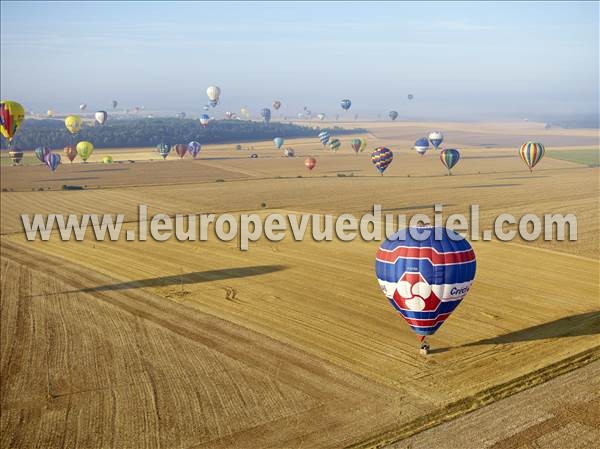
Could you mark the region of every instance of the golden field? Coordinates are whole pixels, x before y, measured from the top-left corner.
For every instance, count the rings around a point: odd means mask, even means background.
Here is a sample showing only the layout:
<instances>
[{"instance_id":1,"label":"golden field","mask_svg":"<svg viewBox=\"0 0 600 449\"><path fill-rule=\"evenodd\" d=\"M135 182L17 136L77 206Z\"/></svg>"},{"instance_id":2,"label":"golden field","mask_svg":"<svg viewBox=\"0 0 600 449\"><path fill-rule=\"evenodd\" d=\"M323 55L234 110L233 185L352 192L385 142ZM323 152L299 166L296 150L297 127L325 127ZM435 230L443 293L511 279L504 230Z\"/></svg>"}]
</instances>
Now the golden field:
<instances>
[{"instance_id":1,"label":"golden field","mask_svg":"<svg viewBox=\"0 0 600 449\"><path fill-rule=\"evenodd\" d=\"M197 160L159 160L154 149L97 149L88 164L64 164L53 174L44 166L1 167L2 326L1 331L1 447L57 447L230 448L379 446L391 443L599 359L600 355L598 168L551 158L550 150L598 150L598 135L592 130L544 130L540 124L390 123L351 123L368 129L369 150L382 144L394 150L394 161L382 178L372 166L368 152L355 155L347 145L352 136L342 136L342 149L336 154L323 150L317 138L286 141L298 157L285 159L271 142L242 143L245 149L236 152L235 144L206 146ZM431 339L433 354L420 356L416 338L380 292L373 270L377 242L268 241L264 238L240 252L237 242L219 242L213 234L207 242L103 241L62 242L55 235L47 242L25 240L20 213L126 213L125 229L137 229L137 205L147 204L150 214L246 213L301 212L362 215L379 203L386 214L433 214L433 204L444 204L444 218L455 212L468 215L471 203L480 205L480 230L490 229L497 214L576 214L578 242L473 241L479 267L475 283L463 304ZM436 128L445 132L445 146L460 148L462 158L449 177L434 150L421 158L410 149L415 139ZM531 175L516 153L520 142L532 139L544 142L549 152ZM309 153L319 160L310 176L302 162ZM86 186L82 191L62 191L64 184ZM96 164L107 153L119 164Z\"/></svg>"}]
</instances>

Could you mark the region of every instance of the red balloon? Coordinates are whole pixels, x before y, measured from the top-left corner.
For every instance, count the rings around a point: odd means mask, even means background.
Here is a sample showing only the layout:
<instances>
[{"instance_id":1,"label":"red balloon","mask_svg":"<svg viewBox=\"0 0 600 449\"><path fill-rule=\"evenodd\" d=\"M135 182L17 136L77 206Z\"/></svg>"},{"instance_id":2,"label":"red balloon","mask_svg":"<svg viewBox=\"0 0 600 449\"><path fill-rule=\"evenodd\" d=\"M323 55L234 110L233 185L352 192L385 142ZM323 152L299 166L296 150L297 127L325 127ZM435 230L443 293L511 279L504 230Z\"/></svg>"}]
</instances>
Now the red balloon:
<instances>
[{"instance_id":1,"label":"red balloon","mask_svg":"<svg viewBox=\"0 0 600 449\"><path fill-rule=\"evenodd\" d=\"M183 144L178 144L173 147L180 158L183 158L187 152L188 148L188 146Z\"/></svg>"},{"instance_id":2,"label":"red balloon","mask_svg":"<svg viewBox=\"0 0 600 449\"><path fill-rule=\"evenodd\" d=\"M313 157L307 157L304 162L304 164L311 172L312 170L316 166L317 160Z\"/></svg>"},{"instance_id":3,"label":"red balloon","mask_svg":"<svg viewBox=\"0 0 600 449\"><path fill-rule=\"evenodd\" d=\"M65 147L64 148L63 153L69 160L71 163L75 159L78 154L75 146L74 145L70 145Z\"/></svg>"}]
</instances>

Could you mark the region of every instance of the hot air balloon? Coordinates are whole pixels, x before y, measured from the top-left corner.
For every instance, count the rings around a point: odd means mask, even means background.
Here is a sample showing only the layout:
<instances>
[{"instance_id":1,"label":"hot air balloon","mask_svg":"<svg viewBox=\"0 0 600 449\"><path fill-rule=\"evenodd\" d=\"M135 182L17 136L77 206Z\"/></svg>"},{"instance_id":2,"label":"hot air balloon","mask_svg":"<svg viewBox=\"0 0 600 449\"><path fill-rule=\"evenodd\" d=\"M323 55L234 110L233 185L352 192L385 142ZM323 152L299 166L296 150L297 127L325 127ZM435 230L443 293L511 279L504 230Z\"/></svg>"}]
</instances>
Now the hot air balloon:
<instances>
[{"instance_id":1,"label":"hot air balloon","mask_svg":"<svg viewBox=\"0 0 600 449\"><path fill-rule=\"evenodd\" d=\"M274 101L273 100L272 106L275 110L279 110L282 104L281 101L276 101L278 100Z\"/></svg>"},{"instance_id":2,"label":"hot air balloon","mask_svg":"<svg viewBox=\"0 0 600 449\"><path fill-rule=\"evenodd\" d=\"M196 159L201 150L201 146L200 142L192 141L188 143L188 150L191 155L193 159Z\"/></svg>"},{"instance_id":3,"label":"hot air balloon","mask_svg":"<svg viewBox=\"0 0 600 449\"><path fill-rule=\"evenodd\" d=\"M184 157L187 152L188 148L188 146L184 144L177 144L173 146L173 148L177 154L181 159Z\"/></svg>"},{"instance_id":4,"label":"hot air balloon","mask_svg":"<svg viewBox=\"0 0 600 449\"><path fill-rule=\"evenodd\" d=\"M263 120L265 123L269 123L271 118L271 112L269 108L263 108L260 114L263 119Z\"/></svg>"},{"instance_id":5,"label":"hot air balloon","mask_svg":"<svg viewBox=\"0 0 600 449\"><path fill-rule=\"evenodd\" d=\"M119 105L118 104L117 100L112 100L112 108L115 109L117 109L115 108Z\"/></svg>"},{"instance_id":6,"label":"hot air balloon","mask_svg":"<svg viewBox=\"0 0 600 449\"><path fill-rule=\"evenodd\" d=\"M347 99L342 99L344 100L341 100L340 104L342 108L342 109L346 110L350 109L351 105L351 100Z\"/></svg>"},{"instance_id":7,"label":"hot air balloon","mask_svg":"<svg viewBox=\"0 0 600 449\"><path fill-rule=\"evenodd\" d=\"M61 161L61 158L59 154L53 153L51 153L47 155L45 163L50 168L52 172L55 172L56 168L57 168Z\"/></svg>"},{"instance_id":8,"label":"hot air balloon","mask_svg":"<svg viewBox=\"0 0 600 449\"><path fill-rule=\"evenodd\" d=\"M460 158L460 152L456 149L443 149L440 153L440 159L444 165L448 170L449 175L452 175L451 170L458 162Z\"/></svg>"},{"instance_id":9,"label":"hot air balloon","mask_svg":"<svg viewBox=\"0 0 600 449\"><path fill-rule=\"evenodd\" d=\"M543 158L545 152L545 148L541 143L533 142L525 142L520 148L519 153L521 158L525 163L528 167L531 173L536 164Z\"/></svg>"},{"instance_id":10,"label":"hot air balloon","mask_svg":"<svg viewBox=\"0 0 600 449\"><path fill-rule=\"evenodd\" d=\"M362 141L358 138L355 138L351 140L350 144L353 150L356 154L361 150Z\"/></svg>"},{"instance_id":11,"label":"hot air balloon","mask_svg":"<svg viewBox=\"0 0 600 449\"><path fill-rule=\"evenodd\" d=\"M39 146L41 147L37 147L34 151L34 153L37 158L41 162L45 164L46 163L46 159L51 150L47 147Z\"/></svg>"},{"instance_id":12,"label":"hot air balloon","mask_svg":"<svg viewBox=\"0 0 600 449\"><path fill-rule=\"evenodd\" d=\"M292 148L285 148L284 151L284 156L287 157L294 157L295 155L295 150Z\"/></svg>"},{"instance_id":13,"label":"hot air balloon","mask_svg":"<svg viewBox=\"0 0 600 449\"><path fill-rule=\"evenodd\" d=\"M322 113L318 113L317 116L317 118L321 121L325 120L326 114Z\"/></svg>"},{"instance_id":14,"label":"hot air balloon","mask_svg":"<svg viewBox=\"0 0 600 449\"><path fill-rule=\"evenodd\" d=\"M65 118L65 125L68 131L72 134L76 134L81 129L82 125L82 120L80 116L75 115L71 115Z\"/></svg>"},{"instance_id":15,"label":"hot air balloon","mask_svg":"<svg viewBox=\"0 0 600 449\"><path fill-rule=\"evenodd\" d=\"M208 124L210 120L210 118L208 114L202 114L199 119L200 122L202 126L206 127Z\"/></svg>"},{"instance_id":16,"label":"hot air balloon","mask_svg":"<svg viewBox=\"0 0 600 449\"><path fill-rule=\"evenodd\" d=\"M378 147L372 152L371 159L372 162L376 167L382 176L384 172L388 167L391 163L393 159L393 152L389 149L385 147Z\"/></svg>"},{"instance_id":17,"label":"hot air balloon","mask_svg":"<svg viewBox=\"0 0 600 449\"><path fill-rule=\"evenodd\" d=\"M273 141L278 150L279 149L283 146L284 140L284 139L280 137L275 137Z\"/></svg>"},{"instance_id":18,"label":"hot air balloon","mask_svg":"<svg viewBox=\"0 0 600 449\"><path fill-rule=\"evenodd\" d=\"M240 108L240 112L242 116L244 119L249 120L251 116L251 115L248 109L244 106L245 107Z\"/></svg>"},{"instance_id":19,"label":"hot air balloon","mask_svg":"<svg viewBox=\"0 0 600 449\"><path fill-rule=\"evenodd\" d=\"M427 138L423 137L424 138L419 138L415 143L414 148L417 153L418 154L422 156L428 151L429 147L429 142Z\"/></svg>"},{"instance_id":20,"label":"hot air balloon","mask_svg":"<svg viewBox=\"0 0 600 449\"><path fill-rule=\"evenodd\" d=\"M82 112L83 111L87 108L87 104L83 103L81 104L80 104L79 108Z\"/></svg>"},{"instance_id":21,"label":"hot air balloon","mask_svg":"<svg viewBox=\"0 0 600 449\"><path fill-rule=\"evenodd\" d=\"M438 150L438 148L441 144L442 143L444 138L442 133L437 131L435 131L430 133L428 137L431 144L435 149L436 150Z\"/></svg>"},{"instance_id":22,"label":"hot air balloon","mask_svg":"<svg viewBox=\"0 0 600 449\"><path fill-rule=\"evenodd\" d=\"M95 121L101 125L103 125L104 124L108 116L107 112L105 111L96 111L94 115Z\"/></svg>"},{"instance_id":23,"label":"hot air balloon","mask_svg":"<svg viewBox=\"0 0 600 449\"><path fill-rule=\"evenodd\" d=\"M363 152L366 148L367 144L366 139L365 139L361 137L359 138L361 141L360 152Z\"/></svg>"},{"instance_id":24,"label":"hot air balloon","mask_svg":"<svg viewBox=\"0 0 600 449\"><path fill-rule=\"evenodd\" d=\"M74 145L70 145L65 147L64 146L63 153L69 160L71 164L77 155L77 150L75 146Z\"/></svg>"},{"instance_id":25,"label":"hot air balloon","mask_svg":"<svg viewBox=\"0 0 600 449\"><path fill-rule=\"evenodd\" d=\"M91 142L87 141L81 141L76 145L76 149L78 154L85 164L87 160L91 155L94 149L94 145Z\"/></svg>"},{"instance_id":26,"label":"hot air balloon","mask_svg":"<svg viewBox=\"0 0 600 449\"><path fill-rule=\"evenodd\" d=\"M250 156L250 158L258 158L258 154L256 153L252 153Z\"/></svg>"},{"instance_id":27,"label":"hot air balloon","mask_svg":"<svg viewBox=\"0 0 600 449\"><path fill-rule=\"evenodd\" d=\"M109 164L113 163L113 159L112 156L108 155L102 157L102 162L105 164Z\"/></svg>"},{"instance_id":28,"label":"hot air balloon","mask_svg":"<svg viewBox=\"0 0 600 449\"><path fill-rule=\"evenodd\" d=\"M329 142L329 148L335 152L337 152L337 151L341 145L341 143L339 139L335 138Z\"/></svg>"},{"instance_id":29,"label":"hot air balloon","mask_svg":"<svg viewBox=\"0 0 600 449\"><path fill-rule=\"evenodd\" d=\"M414 96L413 94L408 94L407 98L409 99L407 100L413 100Z\"/></svg>"},{"instance_id":30,"label":"hot air balloon","mask_svg":"<svg viewBox=\"0 0 600 449\"><path fill-rule=\"evenodd\" d=\"M21 163L24 154L23 151L15 149L11 149L8 154L13 164L14 165L18 165Z\"/></svg>"},{"instance_id":31,"label":"hot air balloon","mask_svg":"<svg viewBox=\"0 0 600 449\"><path fill-rule=\"evenodd\" d=\"M398 115L399 115L397 111L393 110L388 113L389 118L393 121L397 119Z\"/></svg>"},{"instance_id":32,"label":"hot air balloon","mask_svg":"<svg viewBox=\"0 0 600 449\"><path fill-rule=\"evenodd\" d=\"M474 280L476 269L476 260L474 251L468 241L450 229L427 226L401 230L384 241L376 253L375 272L381 289L396 311L398 311L422 343L426 337L435 333L468 293ZM426 343L420 347L426 352L430 348Z\"/></svg>"},{"instance_id":33,"label":"hot air balloon","mask_svg":"<svg viewBox=\"0 0 600 449\"><path fill-rule=\"evenodd\" d=\"M318 137L321 142L323 146L326 146L328 144L330 137L330 135L328 131L324 130L318 134Z\"/></svg>"},{"instance_id":34,"label":"hot air balloon","mask_svg":"<svg viewBox=\"0 0 600 449\"><path fill-rule=\"evenodd\" d=\"M316 165L317 161L315 157L310 156L306 158L304 162L305 167L310 171L312 171Z\"/></svg>"},{"instance_id":35,"label":"hot air balloon","mask_svg":"<svg viewBox=\"0 0 600 449\"><path fill-rule=\"evenodd\" d=\"M47 117L51 118L52 117L54 116L54 111L50 109L48 109L46 113Z\"/></svg>"},{"instance_id":36,"label":"hot air balloon","mask_svg":"<svg viewBox=\"0 0 600 449\"><path fill-rule=\"evenodd\" d=\"M218 103L220 98L221 93L221 89L219 87L215 86L209 86L206 92L210 102L211 106L215 107Z\"/></svg>"},{"instance_id":37,"label":"hot air balloon","mask_svg":"<svg viewBox=\"0 0 600 449\"><path fill-rule=\"evenodd\" d=\"M8 141L9 145L9 149L12 148L12 143L14 136L18 130L25 118L25 111L22 105L14 101L6 100L2 100L0 103L0 132Z\"/></svg>"},{"instance_id":38,"label":"hot air balloon","mask_svg":"<svg viewBox=\"0 0 600 449\"><path fill-rule=\"evenodd\" d=\"M162 143L158 145L157 146L157 150L163 159L163 160L166 159L169 154L170 150L171 152L171 148L168 144Z\"/></svg>"}]
</instances>

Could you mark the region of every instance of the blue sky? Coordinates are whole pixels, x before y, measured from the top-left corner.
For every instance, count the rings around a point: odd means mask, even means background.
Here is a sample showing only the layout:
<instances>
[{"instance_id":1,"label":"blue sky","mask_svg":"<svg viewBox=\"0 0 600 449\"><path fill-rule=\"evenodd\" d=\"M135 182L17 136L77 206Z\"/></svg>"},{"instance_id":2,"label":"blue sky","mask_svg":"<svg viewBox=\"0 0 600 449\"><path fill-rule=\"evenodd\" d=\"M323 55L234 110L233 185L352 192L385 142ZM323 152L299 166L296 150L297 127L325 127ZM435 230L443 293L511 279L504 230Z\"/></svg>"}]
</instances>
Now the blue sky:
<instances>
[{"instance_id":1,"label":"blue sky","mask_svg":"<svg viewBox=\"0 0 600 449\"><path fill-rule=\"evenodd\" d=\"M40 111L50 107L64 112L75 110L82 101L92 109L106 108L114 97L125 107L144 104L146 108L197 113L206 102L205 87L214 83L223 89L221 110L238 110L244 103L254 109L269 105L273 99L281 99L291 116L306 105L315 112L337 113L340 98L352 98L354 111L365 116L396 109L405 117L463 119L511 118L527 116L589 114L598 110L599 2L480 2L383 3L371 2L225 3L97 2L1 2L1 97L21 101L27 108ZM409 104L405 95L413 93L416 99Z\"/></svg>"}]
</instances>

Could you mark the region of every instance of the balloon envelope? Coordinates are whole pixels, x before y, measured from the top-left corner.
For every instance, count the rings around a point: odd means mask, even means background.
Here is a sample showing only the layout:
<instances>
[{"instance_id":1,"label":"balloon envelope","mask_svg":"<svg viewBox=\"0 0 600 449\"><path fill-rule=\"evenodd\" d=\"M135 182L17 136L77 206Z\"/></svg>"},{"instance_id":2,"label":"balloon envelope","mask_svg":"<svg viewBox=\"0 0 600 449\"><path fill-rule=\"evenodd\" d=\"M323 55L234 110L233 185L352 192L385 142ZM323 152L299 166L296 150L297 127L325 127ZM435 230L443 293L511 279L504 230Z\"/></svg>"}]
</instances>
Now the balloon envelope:
<instances>
[{"instance_id":1,"label":"balloon envelope","mask_svg":"<svg viewBox=\"0 0 600 449\"><path fill-rule=\"evenodd\" d=\"M391 163L393 159L393 152L389 149L385 147L377 147L372 153L371 157L371 161L382 175Z\"/></svg>"},{"instance_id":2,"label":"balloon envelope","mask_svg":"<svg viewBox=\"0 0 600 449\"><path fill-rule=\"evenodd\" d=\"M543 157L545 153L545 148L541 143L533 142L526 142L520 147L519 153L521 158L528 167L531 173L535 166Z\"/></svg>"},{"instance_id":3,"label":"balloon envelope","mask_svg":"<svg viewBox=\"0 0 600 449\"><path fill-rule=\"evenodd\" d=\"M342 99L340 103L341 107L345 110L348 110L351 106L351 100L347 99Z\"/></svg>"},{"instance_id":4,"label":"balloon envelope","mask_svg":"<svg viewBox=\"0 0 600 449\"><path fill-rule=\"evenodd\" d=\"M70 133L73 134L78 133L82 126L82 120L80 116L76 115L71 115L65 118L65 126Z\"/></svg>"},{"instance_id":5,"label":"balloon envelope","mask_svg":"<svg viewBox=\"0 0 600 449\"><path fill-rule=\"evenodd\" d=\"M188 148L188 146L183 144L176 144L174 147L174 149L177 154L180 158L183 158L187 152Z\"/></svg>"},{"instance_id":6,"label":"balloon envelope","mask_svg":"<svg viewBox=\"0 0 600 449\"><path fill-rule=\"evenodd\" d=\"M95 111L94 117L97 123L98 123L101 125L103 125L106 121L108 115L106 111L97 111L96 113Z\"/></svg>"},{"instance_id":7,"label":"balloon envelope","mask_svg":"<svg viewBox=\"0 0 600 449\"><path fill-rule=\"evenodd\" d=\"M210 120L210 116L207 114L202 114L199 120L202 126L206 127L208 124Z\"/></svg>"},{"instance_id":8,"label":"balloon envelope","mask_svg":"<svg viewBox=\"0 0 600 449\"><path fill-rule=\"evenodd\" d=\"M61 159L60 155L55 153L49 153L46 158L46 162L47 166L51 169L52 172L54 172L60 163Z\"/></svg>"},{"instance_id":9,"label":"balloon envelope","mask_svg":"<svg viewBox=\"0 0 600 449\"><path fill-rule=\"evenodd\" d=\"M362 142L359 138L355 138L351 140L350 144L354 152L357 153L361 150Z\"/></svg>"},{"instance_id":10,"label":"balloon envelope","mask_svg":"<svg viewBox=\"0 0 600 449\"><path fill-rule=\"evenodd\" d=\"M280 137L276 137L275 139L274 137L274 142L275 146L279 149L283 146L284 142L284 139Z\"/></svg>"},{"instance_id":11,"label":"balloon envelope","mask_svg":"<svg viewBox=\"0 0 600 449\"><path fill-rule=\"evenodd\" d=\"M328 131L324 130L320 132L318 136L323 146L325 146L328 144L330 137L330 135Z\"/></svg>"},{"instance_id":12,"label":"balloon envelope","mask_svg":"<svg viewBox=\"0 0 600 449\"><path fill-rule=\"evenodd\" d=\"M394 121L395 120L396 120L399 114L398 113L398 112L393 110L388 113L389 118Z\"/></svg>"},{"instance_id":13,"label":"balloon envelope","mask_svg":"<svg viewBox=\"0 0 600 449\"><path fill-rule=\"evenodd\" d=\"M188 150L194 159L197 157L201 150L201 146L200 142L192 141L188 143Z\"/></svg>"},{"instance_id":14,"label":"balloon envelope","mask_svg":"<svg viewBox=\"0 0 600 449\"><path fill-rule=\"evenodd\" d=\"M341 144L340 140L336 138L334 139L332 139L329 143L330 148L335 152L340 148Z\"/></svg>"},{"instance_id":15,"label":"balloon envelope","mask_svg":"<svg viewBox=\"0 0 600 449\"><path fill-rule=\"evenodd\" d=\"M78 154L83 161L86 162L87 160L91 155L94 149L94 147L92 143L88 141L82 141L77 144L76 149Z\"/></svg>"},{"instance_id":16,"label":"balloon envelope","mask_svg":"<svg viewBox=\"0 0 600 449\"><path fill-rule=\"evenodd\" d=\"M46 163L46 159L47 157L50 153L50 149L51 148L39 146L41 147L37 147L34 151L34 153L38 160L43 163Z\"/></svg>"},{"instance_id":17,"label":"balloon envelope","mask_svg":"<svg viewBox=\"0 0 600 449\"><path fill-rule=\"evenodd\" d=\"M171 148L168 144L162 143L158 145L157 146L157 150L163 159L163 160L166 159L166 158L171 150Z\"/></svg>"},{"instance_id":18,"label":"balloon envelope","mask_svg":"<svg viewBox=\"0 0 600 449\"><path fill-rule=\"evenodd\" d=\"M75 146L74 145L70 145L65 147L64 146L63 153L69 160L71 162L76 158L77 154L77 150Z\"/></svg>"},{"instance_id":19,"label":"balloon envelope","mask_svg":"<svg viewBox=\"0 0 600 449\"><path fill-rule=\"evenodd\" d=\"M217 86L209 86L206 92L208 97L211 102L218 102L220 97L221 91L221 89Z\"/></svg>"},{"instance_id":20,"label":"balloon envelope","mask_svg":"<svg viewBox=\"0 0 600 449\"><path fill-rule=\"evenodd\" d=\"M443 141L444 137L442 133L437 131L435 131L430 133L428 137L430 142L433 147L437 150Z\"/></svg>"},{"instance_id":21,"label":"balloon envelope","mask_svg":"<svg viewBox=\"0 0 600 449\"><path fill-rule=\"evenodd\" d=\"M428 139L423 137L424 138L419 138L415 143L414 148L417 153L422 156L426 153L429 148L429 143Z\"/></svg>"},{"instance_id":22,"label":"balloon envelope","mask_svg":"<svg viewBox=\"0 0 600 449\"><path fill-rule=\"evenodd\" d=\"M470 289L476 272L476 261L475 254L469 242L455 232L446 228L429 227L403 229L384 241L377 252L375 266L376 275L381 289L396 311L400 313L414 333L422 337L434 334L460 303Z\"/></svg>"},{"instance_id":23,"label":"balloon envelope","mask_svg":"<svg viewBox=\"0 0 600 449\"><path fill-rule=\"evenodd\" d=\"M456 149L443 149L440 153L440 159L444 166L448 169L449 173L451 173L451 169L459 162L460 158L460 152Z\"/></svg>"},{"instance_id":24,"label":"balloon envelope","mask_svg":"<svg viewBox=\"0 0 600 449\"><path fill-rule=\"evenodd\" d=\"M269 123L271 118L271 112L269 108L263 108L260 113L262 118L265 123Z\"/></svg>"},{"instance_id":25,"label":"balloon envelope","mask_svg":"<svg viewBox=\"0 0 600 449\"><path fill-rule=\"evenodd\" d=\"M317 162L315 158L313 157L307 157L304 162L305 166L310 170L308 171L312 171L316 165Z\"/></svg>"},{"instance_id":26,"label":"balloon envelope","mask_svg":"<svg viewBox=\"0 0 600 449\"><path fill-rule=\"evenodd\" d=\"M277 101L273 101L272 106L275 110L279 110L282 104L281 101L275 100Z\"/></svg>"},{"instance_id":27,"label":"balloon envelope","mask_svg":"<svg viewBox=\"0 0 600 449\"><path fill-rule=\"evenodd\" d=\"M104 156L103 155L102 161L104 164L108 164L113 163L113 159L112 156L108 155Z\"/></svg>"},{"instance_id":28,"label":"balloon envelope","mask_svg":"<svg viewBox=\"0 0 600 449\"><path fill-rule=\"evenodd\" d=\"M23 122L25 118L25 111L22 105L14 101L6 100L2 100L0 103L0 132L10 143Z\"/></svg>"}]
</instances>

